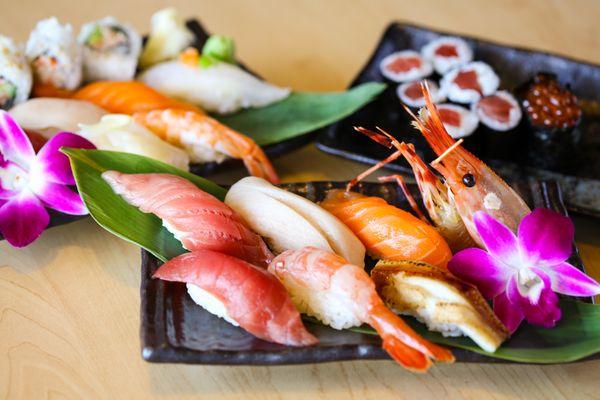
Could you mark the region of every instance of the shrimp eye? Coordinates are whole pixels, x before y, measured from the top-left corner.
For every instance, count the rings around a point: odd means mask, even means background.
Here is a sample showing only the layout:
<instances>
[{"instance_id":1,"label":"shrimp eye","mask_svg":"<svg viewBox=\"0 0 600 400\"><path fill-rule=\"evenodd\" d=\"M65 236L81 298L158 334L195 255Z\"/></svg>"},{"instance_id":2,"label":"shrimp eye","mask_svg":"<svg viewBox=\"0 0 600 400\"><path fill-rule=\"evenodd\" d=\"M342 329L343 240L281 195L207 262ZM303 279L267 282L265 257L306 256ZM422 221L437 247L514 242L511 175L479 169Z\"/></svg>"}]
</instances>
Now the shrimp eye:
<instances>
[{"instance_id":1,"label":"shrimp eye","mask_svg":"<svg viewBox=\"0 0 600 400\"><path fill-rule=\"evenodd\" d=\"M462 177L462 181L464 185L468 187L472 187L475 186L476 183L475 178L472 174L468 173Z\"/></svg>"}]
</instances>

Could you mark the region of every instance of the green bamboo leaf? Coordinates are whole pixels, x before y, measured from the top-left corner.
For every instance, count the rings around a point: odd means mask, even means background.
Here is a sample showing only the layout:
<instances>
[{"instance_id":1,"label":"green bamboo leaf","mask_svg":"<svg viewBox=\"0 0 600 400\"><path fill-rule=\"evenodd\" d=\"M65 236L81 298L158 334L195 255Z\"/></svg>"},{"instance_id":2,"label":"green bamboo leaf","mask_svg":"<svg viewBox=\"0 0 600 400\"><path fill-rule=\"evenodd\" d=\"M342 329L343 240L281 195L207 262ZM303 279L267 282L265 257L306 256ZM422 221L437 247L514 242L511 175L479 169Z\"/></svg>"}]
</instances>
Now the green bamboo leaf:
<instances>
[{"instance_id":1,"label":"green bamboo leaf","mask_svg":"<svg viewBox=\"0 0 600 400\"><path fill-rule=\"evenodd\" d=\"M406 322L418 333L430 341L440 344L463 349L491 357L515 362L547 364L573 362L600 352L600 306L573 300L561 300L560 304L563 316L555 328L549 329L535 327L525 323L520 327L510 340L505 343L494 353L485 352L471 340L465 337L454 338L450 337L445 337L438 333L428 331L425 326L411 318L405 318ZM350 329L358 333L378 335L373 329L367 326Z\"/></svg>"},{"instance_id":2,"label":"green bamboo leaf","mask_svg":"<svg viewBox=\"0 0 600 400\"><path fill-rule=\"evenodd\" d=\"M114 170L126 173L167 173L177 175L189 180L205 191L223 200L226 194L226 190L205 179L153 159L133 154L108 151L63 148L62 150L69 158L79 191L91 215L98 224L117 236L142 247L164 262L186 251L167 229L163 227L160 219L152 214L143 213L137 208L126 203L119 195L115 194L108 184L102 179L101 174L108 170Z\"/></svg>"},{"instance_id":3,"label":"green bamboo leaf","mask_svg":"<svg viewBox=\"0 0 600 400\"><path fill-rule=\"evenodd\" d=\"M385 89L386 84L372 82L363 84L344 92L330 93L293 93L284 100L265 107L245 110L229 116L214 116L221 122L254 139L258 145L263 146L277 143L326 126L351 114L372 100Z\"/></svg>"}]
</instances>

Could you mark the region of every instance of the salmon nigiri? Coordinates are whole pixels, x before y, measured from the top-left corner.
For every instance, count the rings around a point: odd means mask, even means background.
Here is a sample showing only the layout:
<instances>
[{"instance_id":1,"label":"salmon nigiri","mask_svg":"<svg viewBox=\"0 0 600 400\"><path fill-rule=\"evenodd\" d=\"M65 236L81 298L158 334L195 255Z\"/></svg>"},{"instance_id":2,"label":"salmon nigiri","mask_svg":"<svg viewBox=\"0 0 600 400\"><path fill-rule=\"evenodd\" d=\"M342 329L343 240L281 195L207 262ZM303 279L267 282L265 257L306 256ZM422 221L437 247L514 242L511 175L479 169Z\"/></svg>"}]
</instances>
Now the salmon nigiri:
<instances>
[{"instance_id":1,"label":"salmon nigiri","mask_svg":"<svg viewBox=\"0 0 600 400\"><path fill-rule=\"evenodd\" d=\"M201 190L189 181L178 176L167 174L125 174L115 171L106 171L101 175L116 193L122 196L128 203L140 208L142 212L154 214L163 220L163 225L182 243L183 247L191 251L204 249L216 251L240 258L255 265L264 266L274 257L260 236L250 230L239 216L228 206L213 196Z\"/></svg>"},{"instance_id":2,"label":"salmon nigiri","mask_svg":"<svg viewBox=\"0 0 600 400\"><path fill-rule=\"evenodd\" d=\"M441 267L445 268L452 255L449 246L434 227L405 211L388 204L385 200L377 197L368 197L355 192L340 190L332 190L328 194L321 206L336 216L343 222L355 233L365 246L369 254L378 259L423 261Z\"/></svg>"},{"instance_id":3,"label":"salmon nigiri","mask_svg":"<svg viewBox=\"0 0 600 400\"><path fill-rule=\"evenodd\" d=\"M162 139L185 150L189 154L192 161L199 163L215 161L220 162L229 157L243 160L246 167L252 175L266 179L275 184L279 183L278 177L271 163L261 148L250 138L222 124L209 116L189 111L177 109L166 109L135 113L134 118L137 122L147 127Z\"/></svg>"},{"instance_id":4,"label":"salmon nigiri","mask_svg":"<svg viewBox=\"0 0 600 400\"><path fill-rule=\"evenodd\" d=\"M290 294L299 311L313 316L336 329L343 329L368 323L377 331L383 340L383 348L399 363L410 370L425 371L431 364L431 359L446 362L452 362L454 358L451 352L424 339L415 332L390 310L386 307L376 291L375 285L363 268L351 264L341 257L325 250L312 247L306 247L298 250L289 250L276 257L269 265L269 271L278 277Z\"/></svg>"},{"instance_id":5,"label":"salmon nigiri","mask_svg":"<svg viewBox=\"0 0 600 400\"><path fill-rule=\"evenodd\" d=\"M175 100L161 94L143 83L136 81L99 81L88 84L74 93L73 98L75 99L88 101L112 113L128 114L159 109L173 108L199 112L202 113L202 110L193 105Z\"/></svg>"},{"instance_id":6,"label":"salmon nigiri","mask_svg":"<svg viewBox=\"0 0 600 400\"><path fill-rule=\"evenodd\" d=\"M239 326L260 339L291 346L306 346L315 344L319 341L306 330L301 321L300 315L283 285L270 273L240 259L209 250L200 250L178 256L164 264L154 273L153 277L168 281L185 282L190 296L197 304L234 325Z\"/></svg>"}]
</instances>

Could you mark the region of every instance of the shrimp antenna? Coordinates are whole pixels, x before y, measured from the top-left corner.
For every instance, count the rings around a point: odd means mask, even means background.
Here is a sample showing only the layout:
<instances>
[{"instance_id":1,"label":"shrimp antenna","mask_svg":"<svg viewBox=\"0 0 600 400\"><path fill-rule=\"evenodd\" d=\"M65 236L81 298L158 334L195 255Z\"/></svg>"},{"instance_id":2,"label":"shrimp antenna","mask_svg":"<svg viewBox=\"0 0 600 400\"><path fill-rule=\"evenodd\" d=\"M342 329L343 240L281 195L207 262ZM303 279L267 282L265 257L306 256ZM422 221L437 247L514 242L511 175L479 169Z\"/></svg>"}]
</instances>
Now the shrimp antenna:
<instances>
[{"instance_id":1,"label":"shrimp antenna","mask_svg":"<svg viewBox=\"0 0 600 400\"><path fill-rule=\"evenodd\" d=\"M346 192L350 191L358 182L365 178L369 175L393 161L400 157L403 154L399 151L396 151L389 156L385 159L372 166L360 174L349 182L346 187Z\"/></svg>"},{"instance_id":2,"label":"shrimp antenna","mask_svg":"<svg viewBox=\"0 0 600 400\"><path fill-rule=\"evenodd\" d=\"M393 137L385 135L383 135L380 133L361 127L354 126L354 130L368 137L378 143L386 147L391 149L393 145Z\"/></svg>"},{"instance_id":3,"label":"shrimp antenna","mask_svg":"<svg viewBox=\"0 0 600 400\"><path fill-rule=\"evenodd\" d=\"M430 163L432 166L439 163L440 162L449 154L464 142L464 138L461 138L443 152L443 153Z\"/></svg>"},{"instance_id":4,"label":"shrimp antenna","mask_svg":"<svg viewBox=\"0 0 600 400\"><path fill-rule=\"evenodd\" d=\"M407 200L412 208L419 218L425 222L430 223L420 209L416 201L410 191L407 185L402 176L398 174L380 177L378 179L379 182L396 182L401 189Z\"/></svg>"}]
</instances>

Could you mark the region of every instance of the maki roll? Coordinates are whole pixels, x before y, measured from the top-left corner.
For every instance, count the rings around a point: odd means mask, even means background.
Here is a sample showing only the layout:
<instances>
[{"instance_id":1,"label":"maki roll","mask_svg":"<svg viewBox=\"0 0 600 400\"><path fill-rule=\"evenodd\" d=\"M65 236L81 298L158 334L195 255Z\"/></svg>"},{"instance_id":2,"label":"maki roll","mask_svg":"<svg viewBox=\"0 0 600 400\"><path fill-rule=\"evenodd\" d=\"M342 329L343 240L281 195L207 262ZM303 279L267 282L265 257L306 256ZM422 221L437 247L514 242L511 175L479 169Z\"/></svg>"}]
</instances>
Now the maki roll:
<instances>
[{"instance_id":1,"label":"maki roll","mask_svg":"<svg viewBox=\"0 0 600 400\"><path fill-rule=\"evenodd\" d=\"M520 99L529 129L528 140L528 153L527 160L529 164L542 168L565 172L572 170L575 166L574 162L581 136L578 128L582 117L582 110L578 103L577 97L567 88L560 85L555 75L546 73L539 73L530 81L521 86L516 93Z\"/></svg>"},{"instance_id":2,"label":"maki roll","mask_svg":"<svg viewBox=\"0 0 600 400\"><path fill-rule=\"evenodd\" d=\"M500 82L499 78L489 65L480 61L476 61L464 65L454 69L444 75L441 81L441 89L447 96L449 100L459 103L472 103L480 99L481 97L493 94L498 88Z\"/></svg>"},{"instance_id":3,"label":"maki roll","mask_svg":"<svg viewBox=\"0 0 600 400\"><path fill-rule=\"evenodd\" d=\"M436 106L445 129L452 138L457 139L467 137L473 134L479 123L477 116L475 114L464 107L453 104L440 104Z\"/></svg>"},{"instance_id":4,"label":"maki roll","mask_svg":"<svg viewBox=\"0 0 600 400\"><path fill-rule=\"evenodd\" d=\"M30 69L25 56L21 48L15 44L13 40L5 36L0 35L0 109L8 110L13 106L26 100L29 96L32 84L32 78Z\"/></svg>"},{"instance_id":5,"label":"maki roll","mask_svg":"<svg viewBox=\"0 0 600 400\"><path fill-rule=\"evenodd\" d=\"M473 58L473 53L469 45L462 39L455 37L441 37L430 42L422 48L421 53L424 59L432 63L435 70L438 74L442 75L455 68L465 64L471 62Z\"/></svg>"},{"instance_id":6,"label":"maki roll","mask_svg":"<svg viewBox=\"0 0 600 400\"><path fill-rule=\"evenodd\" d=\"M72 28L70 24L61 25L56 18L52 17L39 22L31 33L27 43L26 54L32 69L35 86L51 87L59 89L73 90L80 85L82 73L81 66L81 51L73 36Z\"/></svg>"},{"instance_id":7,"label":"maki roll","mask_svg":"<svg viewBox=\"0 0 600 400\"><path fill-rule=\"evenodd\" d=\"M138 58L141 51L141 36L128 25L120 23L112 17L107 17L97 21L88 23L83 26L78 38L83 50L83 69L84 81L89 82L99 80L112 80L121 81L134 79Z\"/></svg>"},{"instance_id":8,"label":"maki roll","mask_svg":"<svg viewBox=\"0 0 600 400\"><path fill-rule=\"evenodd\" d=\"M409 107L418 108L426 106L421 86L422 81L414 81L401 84L397 88L397 94L401 101ZM437 103L445 101L445 96L439 89L438 85L434 82L430 80L425 80L429 88L430 94L434 103Z\"/></svg>"},{"instance_id":9,"label":"maki roll","mask_svg":"<svg viewBox=\"0 0 600 400\"><path fill-rule=\"evenodd\" d=\"M499 91L491 95L485 96L472 105L472 109L484 127L481 133L484 143L484 153L486 158L497 159L503 159L516 161L520 156L519 152L522 136L521 132L518 127L522 117L522 112L518 102L512 94L506 91Z\"/></svg>"},{"instance_id":10,"label":"maki roll","mask_svg":"<svg viewBox=\"0 0 600 400\"><path fill-rule=\"evenodd\" d=\"M430 62L423 59L418 52L411 50L405 50L401 51L395 52L385 57L380 64L380 71L384 77L395 82L407 82L421 79L429 75L433 72L433 68Z\"/></svg>"}]
</instances>

